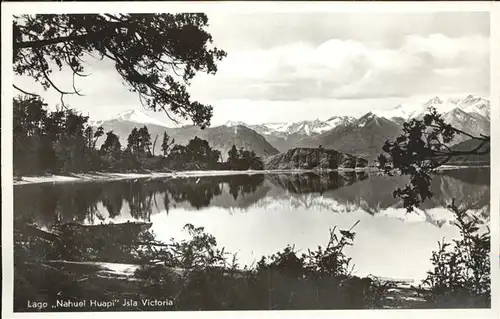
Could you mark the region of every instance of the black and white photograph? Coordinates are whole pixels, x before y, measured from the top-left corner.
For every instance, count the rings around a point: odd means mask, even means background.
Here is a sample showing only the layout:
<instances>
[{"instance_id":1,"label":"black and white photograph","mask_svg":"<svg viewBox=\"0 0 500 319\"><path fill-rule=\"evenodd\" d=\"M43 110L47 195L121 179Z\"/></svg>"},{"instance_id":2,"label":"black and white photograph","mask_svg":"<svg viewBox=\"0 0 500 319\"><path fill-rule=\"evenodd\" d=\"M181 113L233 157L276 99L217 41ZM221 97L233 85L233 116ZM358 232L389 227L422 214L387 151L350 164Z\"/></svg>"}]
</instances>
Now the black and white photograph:
<instances>
[{"instance_id":1,"label":"black and white photograph","mask_svg":"<svg viewBox=\"0 0 500 319\"><path fill-rule=\"evenodd\" d=\"M491 13L487 10L396 11L294 10L280 11L200 10L193 4L183 11L124 12L117 3L114 10L82 13L22 11L2 18L12 34L11 49L2 42L2 52L12 52L10 94L1 111L10 108L7 129L12 131L7 158L11 160L12 224L12 257L2 258L12 266L12 313L267 310L455 309L459 308L492 309L492 246L498 259L498 243L491 243L491 232L498 232L498 225L492 226L491 175L491 147L493 102L491 81Z\"/></svg>"}]
</instances>

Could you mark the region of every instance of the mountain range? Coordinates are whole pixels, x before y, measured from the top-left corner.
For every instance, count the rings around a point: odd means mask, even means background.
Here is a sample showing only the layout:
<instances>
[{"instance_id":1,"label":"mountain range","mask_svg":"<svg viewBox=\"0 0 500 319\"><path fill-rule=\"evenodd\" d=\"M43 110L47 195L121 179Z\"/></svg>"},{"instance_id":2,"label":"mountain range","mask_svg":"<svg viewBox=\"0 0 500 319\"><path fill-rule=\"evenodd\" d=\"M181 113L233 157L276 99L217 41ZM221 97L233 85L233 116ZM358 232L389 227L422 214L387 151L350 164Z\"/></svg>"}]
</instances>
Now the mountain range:
<instances>
[{"instance_id":1,"label":"mountain range","mask_svg":"<svg viewBox=\"0 0 500 319\"><path fill-rule=\"evenodd\" d=\"M169 127L157 120L151 117L142 111L136 109L123 112L116 117L105 121L101 121L90 123L94 126L102 126L105 132L112 131L119 136L122 147L127 146L127 137L134 128L147 127L154 145L154 154L160 154L163 135L165 131L171 137L175 139L175 143L185 145L195 136L207 140L212 147L220 151L224 160L227 156L228 152L234 144L238 149L242 147L248 150L253 150L258 156L263 157L274 155L280 153L264 137L246 126L240 125L231 127L223 126L208 127L203 130L196 126L184 126L175 128ZM105 141L101 139L98 147ZM154 144L154 142L157 136L157 140Z\"/></svg>"},{"instance_id":2,"label":"mountain range","mask_svg":"<svg viewBox=\"0 0 500 319\"><path fill-rule=\"evenodd\" d=\"M163 131L175 138L177 144L186 144L191 139L196 136L207 140L211 146L221 151L224 158L233 144L238 148L242 147L256 151L257 156L266 157L298 147L319 147L328 148L370 160L374 159L382 152L381 148L385 141L395 138L401 131L402 123L413 118L421 119L430 107L436 108L438 112L442 114L445 121L455 127L473 135L490 134L490 101L482 97L470 95L462 99L448 99L444 100L437 96L421 104L400 104L393 108L385 110L374 110L357 118L349 116L332 116L325 120L302 121L289 123L285 122L275 123L249 124L239 121L228 121L223 125L211 127L202 130L194 126L185 126L173 128L137 109L126 111L106 121L92 122L94 126L102 125L105 131L112 130L120 136L121 144L125 146L128 135L134 127L147 126L153 141L158 134L158 140L155 146L155 154L159 154ZM461 137L453 140L453 144L458 144L465 141L467 137Z\"/></svg>"}]
</instances>

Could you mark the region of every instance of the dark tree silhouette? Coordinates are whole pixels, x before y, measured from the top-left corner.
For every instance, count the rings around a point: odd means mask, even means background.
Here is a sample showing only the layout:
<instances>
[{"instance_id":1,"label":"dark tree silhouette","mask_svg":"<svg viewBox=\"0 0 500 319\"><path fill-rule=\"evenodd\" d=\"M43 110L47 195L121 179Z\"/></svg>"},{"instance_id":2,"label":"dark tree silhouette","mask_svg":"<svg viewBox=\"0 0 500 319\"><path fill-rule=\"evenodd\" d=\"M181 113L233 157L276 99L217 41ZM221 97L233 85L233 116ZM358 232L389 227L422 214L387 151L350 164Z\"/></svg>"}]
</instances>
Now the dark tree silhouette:
<instances>
[{"instance_id":1,"label":"dark tree silhouette","mask_svg":"<svg viewBox=\"0 0 500 319\"><path fill-rule=\"evenodd\" d=\"M75 76L86 76L82 58L96 54L102 59L106 57L114 61L116 70L133 92L137 92L143 105L155 111L164 110L168 116L175 115L192 121L203 128L210 125L212 107L192 100L186 88L197 72L217 73L216 63L226 56L225 52L215 47L211 47L212 37L205 29L208 25L208 17L202 13L190 13L170 14L161 14L59 14L25 15L14 16L13 29L13 67L15 74L30 76L42 85L44 89L52 88L61 94L61 101L64 107L63 97L68 94L82 95L74 84ZM72 70L73 74L73 91L64 91L51 78L52 68ZM14 84L14 88L26 94L34 95L20 88Z\"/></svg>"},{"instance_id":2,"label":"dark tree silhouette","mask_svg":"<svg viewBox=\"0 0 500 319\"><path fill-rule=\"evenodd\" d=\"M108 155L114 157L115 159L119 157L121 149L121 145L119 141L119 137L111 131L110 131L106 133L107 137L100 150L102 155Z\"/></svg>"},{"instance_id":3,"label":"dark tree silhouette","mask_svg":"<svg viewBox=\"0 0 500 319\"><path fill-rule=\"evenodd\" d=\"M490 136L483 135L475 136L456 128L445 122L440 114L433 107L421 120L413 119L403 124L403 133L393 141L386 141L383 150L388 156L382 154L378 157L379 167L389 174L396 172L410 177L410 183L403 189L399 188L394 191L394 195L403 199L405 208L409 211L418 206L425 200L433 196L430 190L431 176L435 169L449 162L454 158L462 156L489 154L490 150ZM465 135L475 142L473 148L466 150L458 150L449 146L456 135Z\"/></svg>"},{"instance_id":4,"label":"dark tree silhouette","mask_svg":"<svg viewBox=\"0 0 500 319\"><path fill-rule=\"evenodd\" d=\"M140 154L144 154L144 155L148 156L152 154L151 149L151 137L149 133L148 128L144 126L138 130L139 139L140 143Z\"/></svg>"},{"instance_id":5,"label":"dark tree silhouette","mask_svg":"<svg viewBox=\"0 0 500 319\"><path fill-rule=\"evenodd\" d=\"M77 172L92 169L99 169L100 163L95 146L97 140L103 133L102 126L95 131L88 123L88 118L70 109L51 112L45 109L46 105L40 97L34 97L18 96L13 99L13 158L14 170L16 174L36 174L48 172Z\"/></svg>"},{"instance_id":6,"label":"dark tree silhouette","mask_svg":"<svg viewBox=\"0 0 500 319\"><path fill-rule=\"evenodd\" d=\"M163 137L163 138L161 146L163 156L167 156L170 148L175 142L175 138L172 137L172 139L165 131Z\"/></svg>"},{"instance_id":7,"label":"dark tree silhouette","mask_svg":"<svg viewBox=\"0 0 500 319\"><path fill-rule=\"evenodd\" d=\"M245 150L242 146L238 151L233 143L232 148L228 152L227 166L231 169L242 170L246 170L250 169L261 170L264 168L264 165L261 158L257 156L254 151Z\"/></svg>"},{"instance_id":8,"label":"dark tree silhouette","mask_svg":"<svg viewBox=\"0 0 500 319\"><path fill-rule=\"evenodd\" d=\"M140 140L137 128L134 127L129 135L127 139L127 148L129 151L137 156L139 155L140 145Z\"/></svg>"},{"instance_id":9,"label":"dark tree silhouette","mask_svg":"<svg viewBox=\"0 0 500 319\"><path fill-rule=\"evenodd\" d=\"M233 144L231 149L228 152L228 158L227 160L230 165L236 165L239 157L238 156L238 150L237 150L235 145Z\"/></svg>"},{"instance_id":10,"label":"dark tree silhouette","mask_svg":"<svg viewBox=\"0 0 500 319\"><path fill-rule=\"evenodd\" d=\"M187 147L190 153L191 160L197 162L205 162L209 164L215 164L218 160L220 156L220 152L211 148L208 141L201 139L196 136L188 142Z\"/></svg>"},{"instance_id":11,"label":"dark tree silhouette","mask_svg":"<svg viewBox=\"0 0 500 319\"><path fill-rule=\"evenodd\" d=\"M92 126L88 126L85 130L85 147L89 150L94 150L98 139L103 135L104 135L104 131L102 126L98 127L94 132L94 128Z\"/></svg>"}]
</instances>

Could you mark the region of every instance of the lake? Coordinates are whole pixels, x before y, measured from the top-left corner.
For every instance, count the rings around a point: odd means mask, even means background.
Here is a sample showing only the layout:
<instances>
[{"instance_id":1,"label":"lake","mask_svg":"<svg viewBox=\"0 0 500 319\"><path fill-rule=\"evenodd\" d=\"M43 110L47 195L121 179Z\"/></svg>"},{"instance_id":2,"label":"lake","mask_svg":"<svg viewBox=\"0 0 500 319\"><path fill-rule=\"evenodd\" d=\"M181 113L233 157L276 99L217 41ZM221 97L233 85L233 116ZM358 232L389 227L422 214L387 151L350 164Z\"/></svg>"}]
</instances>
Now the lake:
<instances>
[{"instance_id":1,"label":"lake","mask_svg":"<svg viewBox=\"0 0 500 319\"><path fill-rule=\"evenodd\" d=\"M215 236L219 245L237 254L239 263L249 265L259 260L261 256L273 254L292 244L297 251L305 251L327 245L330 228L337 226L341 229L350 229L357 221L355 243L345 251L354 263L354 274L361 276L371 275L401 279L423 280L430 267L429 259L438 242L444 238L449 241L458 236L456 228L451 225L452 213L445 208L452 198L488 222L490 209L490 168L469 168L442 171L435 176L432 186L434 196L413 213L406 213L401 201L391 195L394 189L405 185L407 179L363 172L334 172L322 174L303 173L164 178L90 182L18 185L14 187L14 218L30 218L41 228L50 230L55 221L86 224L117 223L128 221L150 221L158 240L183 239L188 235L181 229L187 223L204 227L205 231Z\"/></svg>"}]
</instances>

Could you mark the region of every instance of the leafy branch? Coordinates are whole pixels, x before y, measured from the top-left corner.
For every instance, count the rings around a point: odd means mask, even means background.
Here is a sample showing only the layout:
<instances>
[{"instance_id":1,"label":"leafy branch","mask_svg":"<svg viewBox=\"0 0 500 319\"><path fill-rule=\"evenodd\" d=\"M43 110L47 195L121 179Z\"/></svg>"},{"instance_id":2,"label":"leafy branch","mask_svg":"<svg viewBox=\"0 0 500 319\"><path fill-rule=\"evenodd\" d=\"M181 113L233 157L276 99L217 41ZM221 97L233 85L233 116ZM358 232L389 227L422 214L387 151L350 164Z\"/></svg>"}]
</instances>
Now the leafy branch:
<instances>
[{"instance_id":1,"label":"leafy branch","mask_svg":"<svg viewBox=\"0 0 500 319\"><path fill-rule=\"evenodd\" d=\"M410 183L403 189L399 188L394 191L394 196L402 198L406 209L410 212L422 202L433 195L430 190L431 176L437 168L447 163L455 157L466 155L481 155L490 153L490 137L485 135L475 136L447 124L435 108L430 108L428 113L424 115L423 119L413 119L403 124L403 133L393 141L386 141L383 147L384 154L379 155L378 160L379 167L390 175L397 173L410 176ZM450 144L457 135L464 135L479 143L470 150L463 151L451 149Z\"/></svg>"},{"instance_id":2,"label":"leafy branch","mask_svg":"<svg viewBox=\"0 0 500 319\"><path fill-rule=\"evenodd\" d=\"M140 102L146 107L155 111L162 110L174 120L174 115L191 120L202 128L209 126L212 115L212 107L192 100L186 88L197 72L212 74L217 72L217 62L226 57L226 52L211 46L213 37L205 30L208 25L208 19L205 14L191 13L182 14L97 14L75 15L70 14L24 15L14 17L13 28L13 69L16 74L30 76L46 90L50 88L61 94L61 102L64 107L64 96L72 94L81 95L81 91L75 87L75 78L88 76L85 72L82 56L98 53L101 59L107 57L115 63L115 69L132 91L138 93ZM67 67L72 73L72 90L65 90L56 85L51 78L52 69L54 65L60 70ZM30 94L17 86L13 86L24 93Z\"/></svg>"}]
</instances>

